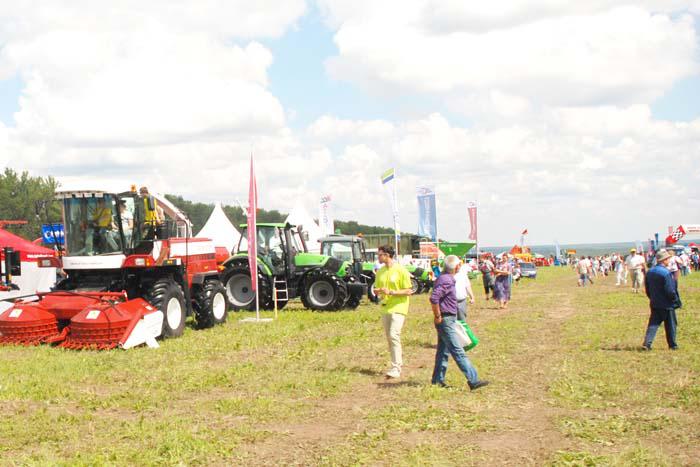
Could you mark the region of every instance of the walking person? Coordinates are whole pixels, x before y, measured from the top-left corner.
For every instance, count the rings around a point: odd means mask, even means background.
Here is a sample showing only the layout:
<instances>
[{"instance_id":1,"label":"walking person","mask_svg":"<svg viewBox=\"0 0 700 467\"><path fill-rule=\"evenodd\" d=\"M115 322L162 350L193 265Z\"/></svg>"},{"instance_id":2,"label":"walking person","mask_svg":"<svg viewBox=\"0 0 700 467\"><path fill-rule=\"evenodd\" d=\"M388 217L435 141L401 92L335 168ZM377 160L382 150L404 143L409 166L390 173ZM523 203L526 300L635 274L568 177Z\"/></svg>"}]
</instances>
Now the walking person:
<instances>
[{"instance_id":1,"label":"walking person","mask_svg":"<svg viewBox=\"0 0 700 467\"><path fill-rule=\"evenodd\" d=\"M485 292L485 296L487 302L490 298L491 294L493 291L494 282L493 273L495 266L492 261L491 261L486 257L481 260L480 271L482 274L483 285Z\"/></svg>"},{"instance_id":2,"label":"walking person","mask_svg":"<svg viewBox=\"0 0 700 467\"><path fill-rule=\"evenodd\" d=\"M377 255L383 266L377 271L375 281L375 292L381 300L382 312L382 320L391 358L391 367L386 374L387 378L400 378L403 361L402 356L401 333L409 307L409 297L412 293L411 277L409 272L400 264L394 260L395 251L393 246L389 245L379 246Z\"/></svg>"},{"instance_id":3,"label":"walking person","mask_svg":"<svg viewBox=\"0 0 700 467\"><path fill-rule=\"evenodd\" d=\"M670 349L674 350L678 348L676 340L677 321L675 310L681 307L681 302L675 282L672 277L672 273L667 268L672 256L666 249L660 249L656 255L656 265L649 270L645 280L645 290L650 302L650 316L643 344L643 350L650 350L660 324L664 324L667 343Z\"/></svg>"},{"instance_id":4,"label":"walking person","mask_svg":"<svg viewBox=\"0 0 700 467\"><path fill-rule=\"evenodd\" d=\"M469 303L473 304L475 300L474 295L468 273L471 269L466 264L459 262L455 276L456 297L458 308L457 319L459 320L466 321L467 311L468 307L467 300L469 300Z\"/></svg>"},{"instance_id":5,"label":"walking person","mask_svg":"<svg viewBox=\"0 0 700 467\"><path fill-rule=\"evenodd\" d=\"M466 378L471 391L490 384L485 380L479 380L477 372L467 356L464 350L458 343L456 333L458 307L457 302L455 274L459 266L459 258L454 255L450 255L445 258L443 272L435 283L430 299L438 341L434 367L431 384L446 387L445 378L450 354Z\"/></svg>"},{"instance_id":6,"label":"walking person","mask_svg":"<svg viewBox=\"0 0 700 467\"><path fill-rule=\"evenodd\" d=\"M494 271L495 275L494 288L494 299L501 304L499 308L503 309L507 308L507 305L511 298L511 279L512 267L509 262L507 254L504 253Z\"/></svg>"},{"instance_id":7,"label":"walking person","mask_svg":"<svg viewBox=\"0 0 700 467\"><path fill-rule=\"evenodd\" d=\"M637 253L636 249L632 248L629 255L626 260L626 265L632 276L632 284L634 292L638 293L644 283L644 274L646 267L646 262L643 256Z\"/></svg>"},{"instance_id":8,"label":"walking person","mask_svg":"<svg viewBox=\"0 0 700 467\"><path fill-rule=\"evenodd\" d=\"M615 286L619 286L623 284L627 286L627 267L624 261L620 258L615 262L616 282Z\"/></svg>"}]
</instances>

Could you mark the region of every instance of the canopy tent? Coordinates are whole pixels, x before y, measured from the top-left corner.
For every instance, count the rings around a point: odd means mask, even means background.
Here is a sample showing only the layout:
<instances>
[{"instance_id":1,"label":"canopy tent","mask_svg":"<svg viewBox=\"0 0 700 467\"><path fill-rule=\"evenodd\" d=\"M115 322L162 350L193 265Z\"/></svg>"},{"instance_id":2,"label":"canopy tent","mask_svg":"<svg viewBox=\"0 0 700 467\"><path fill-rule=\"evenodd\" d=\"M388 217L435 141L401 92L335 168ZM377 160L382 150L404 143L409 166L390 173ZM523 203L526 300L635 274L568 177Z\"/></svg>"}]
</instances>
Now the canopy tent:
<instances>
[{"instance_id":1,"label":"canopy tent","mask_svg":"<svg viewBox=\"0 0 700 467\"><path fill-rule=\"evenodd\" d=\"M211 239L216 247L224 247L229 254L238 243L241 236L239 232L230 221L223 210L221 203L217 203L205 224L196 236L202 238L207 238Z\"/></svg>"},{"instance_id":2,"label":"canopy tent","mask_svg":"<svg viewBox=\"0 0 700 467\"><path fill-rule=\"evenodd\" d=\"M12 282L19 286L19 290L4 292L0 292L0 300L5 299L33 294L37 292L48 291L55 284L56 278L56 268L39 268L38 261L43 258L50 258L56 256L53 250L40 246L0 228L0 251L7 246L20 253L22 271L20 276L13 276ZM0 302L0 312L8 307L9 302ZM1 261L0 267L4 274L4 261Z\"/></svg>"},{"instance_id":3,"label":"canopy tent","mask_svg":"<svg viewBox=\"0 0 700 467\"><path fill-rule=\"evenodd\" d=\"M286 220L286 222L296 226L302 226L303 231L307 232L308 236L306 243L309 251L316 253L320 252L320 244L319 240L323 236L320 228L313 218L301 203L299 201L290 212Z\"/></svg>"}]
</instances>

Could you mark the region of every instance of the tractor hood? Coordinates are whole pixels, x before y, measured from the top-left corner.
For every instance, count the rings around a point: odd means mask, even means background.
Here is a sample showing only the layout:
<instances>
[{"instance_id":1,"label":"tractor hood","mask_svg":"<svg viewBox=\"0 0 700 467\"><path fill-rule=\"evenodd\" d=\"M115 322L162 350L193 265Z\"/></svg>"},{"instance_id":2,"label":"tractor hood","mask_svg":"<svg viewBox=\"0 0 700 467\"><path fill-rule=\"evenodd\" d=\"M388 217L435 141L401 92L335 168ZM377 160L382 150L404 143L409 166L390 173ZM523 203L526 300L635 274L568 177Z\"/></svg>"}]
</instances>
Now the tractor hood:
<instances>
[{"instance_id":1,"label":"tractor hood","mask_svg":"<svg viewBox=\"0 0 700 467\"><path fill-rule=\"evenodd\" d=\"M351 265L348 261L342 262L332 257L310 253L301 252L296 254L295 259L295 266L300 268L311 267L323 267L341 277L344 277L346 273L346 269Z\"/></svg>"}]
</instances>

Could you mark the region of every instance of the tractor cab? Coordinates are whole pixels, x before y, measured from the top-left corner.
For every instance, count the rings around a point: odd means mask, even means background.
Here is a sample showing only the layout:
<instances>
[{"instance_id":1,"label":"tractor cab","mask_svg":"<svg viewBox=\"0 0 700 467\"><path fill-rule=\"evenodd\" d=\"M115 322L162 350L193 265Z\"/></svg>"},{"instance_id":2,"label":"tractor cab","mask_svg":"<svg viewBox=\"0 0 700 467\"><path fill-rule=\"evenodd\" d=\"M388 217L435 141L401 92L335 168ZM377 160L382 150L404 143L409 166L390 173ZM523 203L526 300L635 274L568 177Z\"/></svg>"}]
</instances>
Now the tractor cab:
<instances>
[{"instance_id":1,"label":"tractor cab","mask_svg":"<svg viewBox=\"0 0 700 467\"><path fill-rule=\"evenodd\" d=\"M320 239L321 245L321 254L335 258L341 261L349 261L352 265L353 271L358 277L362 274L363 268L363 263L367 262L364 242L361 236L345 235L332 235ZM368 266L371 270L371 265Z\"/></svg>"},{"instance_id":2,"label":"tractor cab","mask_svg":"<svg viewBox=\"0 0 700 467\"><path fill-rule=\"evenodd\" d=\"M276 276L286 276L295 274L295 260L298 254L308 252L300 229L289 224L275 223L257 223L256 230L257 255ZM242 232L236 251L240 253L248 253L247 230L247 225L241 224Z\"/></svg>"}]
</instances>

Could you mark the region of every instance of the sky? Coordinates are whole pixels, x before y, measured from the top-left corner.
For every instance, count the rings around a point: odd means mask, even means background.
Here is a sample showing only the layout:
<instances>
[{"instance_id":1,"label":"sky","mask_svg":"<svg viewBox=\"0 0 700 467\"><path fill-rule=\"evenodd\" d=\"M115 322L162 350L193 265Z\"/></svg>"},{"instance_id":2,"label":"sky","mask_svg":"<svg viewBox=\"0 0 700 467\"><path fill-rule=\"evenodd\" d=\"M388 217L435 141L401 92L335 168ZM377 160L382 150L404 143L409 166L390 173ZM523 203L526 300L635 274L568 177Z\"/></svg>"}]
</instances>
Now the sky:
<instances>
[{"instance_id":1,"label":"sky","mask_svg":"<svg viewBox=\"0 0 700 467\"><path fill-rule=\"evenodd\" d=\"M0 165L37 176L54 175L65 189L127 190L133 183L196 201L235 204L247 198L249 157L255 156L260 207L288 212L298 203L316 215L321 195L331 194L336 218L391 227L391 208L378 176L388 168L395 168L401 230L417 232L416 186L428 185L436 189L438 236L451 241L465 241L469 232L466 205L472 200L478 203L479 243L485 246L515 244L524 228L531 244L610 242L644 240L674 224L700 224L700 0L590 0L584 3L555 0L493 0L476 8L460 0L343 1L339 0L169 0L96 2L92 0L37 0L0 3Z\"/></svg>"}]
</instances>

